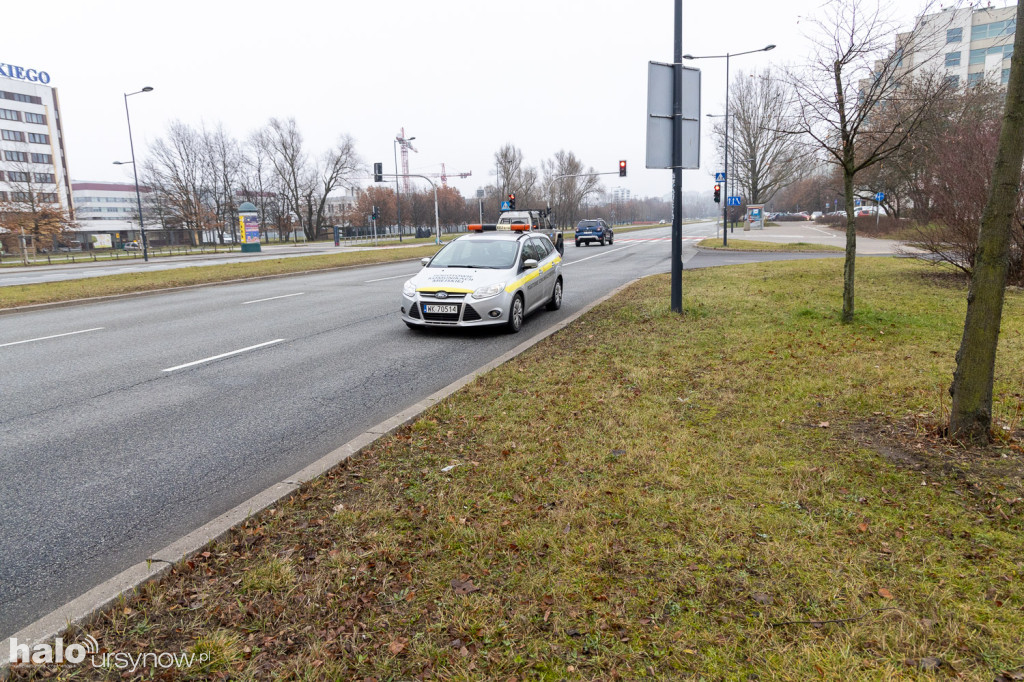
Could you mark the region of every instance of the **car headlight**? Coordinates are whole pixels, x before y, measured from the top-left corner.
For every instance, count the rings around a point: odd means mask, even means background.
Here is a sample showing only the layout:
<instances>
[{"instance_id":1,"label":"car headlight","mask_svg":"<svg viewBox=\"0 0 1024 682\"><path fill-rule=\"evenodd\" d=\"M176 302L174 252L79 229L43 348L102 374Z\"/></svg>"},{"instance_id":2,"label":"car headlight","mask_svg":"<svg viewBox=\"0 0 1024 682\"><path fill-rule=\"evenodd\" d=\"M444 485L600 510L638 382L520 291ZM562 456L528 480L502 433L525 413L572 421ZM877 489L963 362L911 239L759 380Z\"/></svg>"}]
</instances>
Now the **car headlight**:
<instances>
[{"instance_id":1,"label":"car headlight","mask_svg":"<svg viewBox=\"0 0 1024 682\"><path fill-rule=\"evenodd\" d=\"M471 296L475 299L483 299L495 296L501 293L505 288L505 283L503 282L496 283L480 287L475 290Z\"/></svg>"},{"instance_id":2,"label":"car headlight","mask_svg":"<svg viewBox=\"0 0 1024 682\"><path fill-rule=\"evenodd\" d=\"M403 286L403 294L409 298L413 298L416 292L416 288L412 281L413 280L408 280Z\"/></svg>"}]
</instances>

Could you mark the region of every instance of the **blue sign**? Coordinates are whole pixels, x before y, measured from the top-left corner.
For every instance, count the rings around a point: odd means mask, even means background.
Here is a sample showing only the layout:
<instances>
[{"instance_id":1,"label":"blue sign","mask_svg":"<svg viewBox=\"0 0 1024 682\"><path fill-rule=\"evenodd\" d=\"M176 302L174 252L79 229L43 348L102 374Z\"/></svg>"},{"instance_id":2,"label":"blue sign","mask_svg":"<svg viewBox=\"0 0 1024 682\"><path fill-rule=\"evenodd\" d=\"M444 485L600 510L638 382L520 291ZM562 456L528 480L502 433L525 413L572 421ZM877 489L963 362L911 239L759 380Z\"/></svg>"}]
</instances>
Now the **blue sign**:
<instances>
[{"instance_id":1,"label":"blue sign","mask_svg":"<svg viewBox=\"0 0 1024 682\"><path fill-rule=\"evenodd\" d=\"M861 199L859 198L855 198L855 206L860 206L861 204Z\"/></svg>"},{"instance_id":2,"label":"blue sign","mask_svg":"<svg viewBox=\"0 0 1024 682\"><path fill-rule=\"evenodd\" d=\"M884 200L885 196L886 195L882 192L878 192L875 197L876 201L880 202Z\"/></svg>"},{"instance_id":3,"label":"blue sign","mask_svg":"<svg viewBox=\"0 0 1024 682\"><path fill-rule=\"evenodd\" d=\"M506 211L510 210L510 205L508 201L502 201L501 203L500 210L502 211Z\"/></svg>"},{"instance_id":4,"label":"blue sign","mask_svg":"<svg viewBox=\"0 0 1024 682\"><path fill-rule=\"evenodd\" d=\"M0 76L32 82L36 82L46 84L50 83L50 75L44 71L38 71L34 69L26 69L22 67L9 64L0 63Z\"/></svg>"},{"instance_id":5,"label":"blue sign","mask_svg":"<svg viewBox=\"0 0 1024 682\"><path fill-rule=\"evenodd\" d=\"M717 172L715 175L715 181L718 182L724 182L726 179L726 174L723 172Z\"/></svg>"},{"instance_id":6,"label":"blue sign","mask_svg":"<svg viewBox=\"0 0 1024 682\"><path fill-rule=\"evenodd\" d=\"M727 199L727 206L741 206L741 196L728 196Z\"/></svg>"}]
</instances>

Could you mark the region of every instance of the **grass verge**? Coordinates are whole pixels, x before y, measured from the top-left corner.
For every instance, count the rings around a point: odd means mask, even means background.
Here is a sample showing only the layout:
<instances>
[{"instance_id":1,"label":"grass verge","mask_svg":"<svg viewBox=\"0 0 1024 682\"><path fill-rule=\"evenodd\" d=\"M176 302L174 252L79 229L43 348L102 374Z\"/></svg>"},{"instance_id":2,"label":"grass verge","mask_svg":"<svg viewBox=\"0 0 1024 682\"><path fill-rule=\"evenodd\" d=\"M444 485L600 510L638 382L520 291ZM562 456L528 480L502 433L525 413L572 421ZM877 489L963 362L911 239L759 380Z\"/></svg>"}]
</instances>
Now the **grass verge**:
<instances>
[{"instance_id":1,"label":"grass verge","mask_svg":"<svg viewBox=\"0 0 1024 682\"><path fill-rule=\"evenodd\" d=\"M209 266L200 266L80 279L37 284L0 287L0 309L88 298L242 279L414 259L433 255L438 250L434 244L413 248L372 250L301 257L280 258Z\"/></svg>"},{"instance_id":2,"label":"grass verge","mask_svg":"<svg viewBox=\"0 0 1024 682\"><path fill-rule=\"evenodd\" d=\"M803 261L684 272L684 315L670 313L668 277L647 278L516 359L478 379L345 467L336 469L105 614L87 630L109 651L207 652L203 668L137 671L144 678L454 680L677 679L781 680L1013 679L1024 667L1024 521L1021 435L1024 293L1008 293L997 374L997 445L956 459L930 435L941 415L965 308L963 284L927 276L936 270L906 260L864 259L858 263L858 310L854 324L838 324L842 262ZM77 667L60 671L65 678L119 677L120 671ZM17 677L41 677L57 669L16 670Z\"/></svg>"},{"instance_id":3,"label":"grass verge","mask_svg":"<svg viewBox=\"0 0 1024 682\"><path fill-rule=\"evenodd\" d=\"M721 250L756 251L799 252L843 252L843 248L838 246L801 242L775 242L734 239L730 238L727 246L722 246L722 238L709 238L697 243L698 248Z\"/></svg>"}]
</instances>

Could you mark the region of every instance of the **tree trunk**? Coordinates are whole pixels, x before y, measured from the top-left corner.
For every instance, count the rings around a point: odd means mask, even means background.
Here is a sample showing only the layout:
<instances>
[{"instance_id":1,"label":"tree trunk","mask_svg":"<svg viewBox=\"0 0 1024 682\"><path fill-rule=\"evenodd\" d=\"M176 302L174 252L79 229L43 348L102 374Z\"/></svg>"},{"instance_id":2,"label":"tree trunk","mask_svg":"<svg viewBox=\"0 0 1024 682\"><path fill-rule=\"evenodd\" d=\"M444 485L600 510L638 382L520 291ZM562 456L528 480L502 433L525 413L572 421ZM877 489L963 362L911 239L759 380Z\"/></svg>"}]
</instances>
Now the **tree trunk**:
<instances>
[{"instance_id":1,"label":"tree trunk","mask_svg":"<svg viewBox=\"0 0 1024 682\"><path fill-rule=\"evenodd\" d=\"M843 307L841 321L847 324L853 320L854 314L855 269L856 247L856 216L854 204L853 176L844 169L843 177L844 187L844 196L847 219L844 271Z\"/></svg>"},{"instance_id":2,"label":"tree trunk","mask_svg":"<svg viewBox=\"0 0 1024 682\"><path fill-rule=\"evenodd\" d=\"M956 355L957 366L950 390L952 402L949 430L950 438L979 442L987 441L991 427L995 361L1008 267L1011 221L1017 203L1024 148L1024 32L1018 31L1015 36L1005 109L989 199L983 213L974 268L968 294L968 305L961 346ZM1017 22L1024 26L1024 2L1017 5Z\"/></svg>"}]
</instances>

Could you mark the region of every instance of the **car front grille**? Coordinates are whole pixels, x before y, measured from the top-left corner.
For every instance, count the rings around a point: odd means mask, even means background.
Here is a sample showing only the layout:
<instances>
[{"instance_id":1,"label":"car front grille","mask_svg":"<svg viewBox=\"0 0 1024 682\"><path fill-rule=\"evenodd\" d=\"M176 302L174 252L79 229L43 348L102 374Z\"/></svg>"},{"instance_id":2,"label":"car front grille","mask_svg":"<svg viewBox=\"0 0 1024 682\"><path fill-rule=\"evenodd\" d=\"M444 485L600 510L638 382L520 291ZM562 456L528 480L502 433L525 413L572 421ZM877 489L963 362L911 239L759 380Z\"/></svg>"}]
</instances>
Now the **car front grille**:
<instances>
[{"instance_id":1,"label":"car front grille","mask_svg":"<svg viewBox=\"0 0 1024 682\"><path fill-rule=\"evenodd\" d=\"M455 302L460 301L465 298L466 294L464 293L449 293L443 298L436 296L436 292L420 292L421 299L426 299L444 301L450 301Z\"/></svg>"},{"instance_id":2,"label":"car front grille","mask_svg":"<svg viewBox=\"0 0 1024 682\"><path fill-rule=\"evenodd\" d=\"M473 321L480 320L481 318L480 314L470 305L466 304L463 314L463 321Z\"/></svg>"},{"instance_id":3,"label":"car front grille","mask_svg":"<svg viewBox=\"0 0 1024 682\"><path fill-rule=\"evenodd\" d=\"M409 315L411 318L417 319L421 318L419 306L415 305L410 306Z\"/></svg>"}]
</instances>

